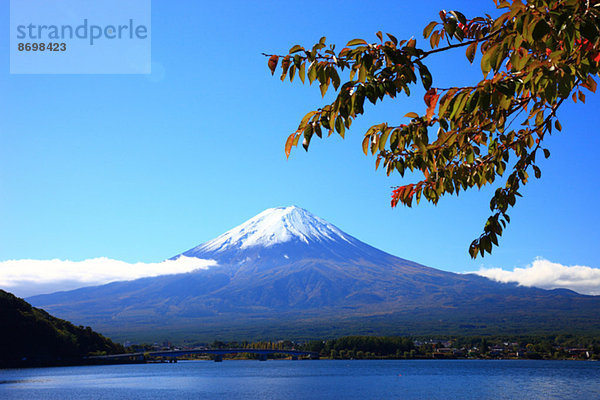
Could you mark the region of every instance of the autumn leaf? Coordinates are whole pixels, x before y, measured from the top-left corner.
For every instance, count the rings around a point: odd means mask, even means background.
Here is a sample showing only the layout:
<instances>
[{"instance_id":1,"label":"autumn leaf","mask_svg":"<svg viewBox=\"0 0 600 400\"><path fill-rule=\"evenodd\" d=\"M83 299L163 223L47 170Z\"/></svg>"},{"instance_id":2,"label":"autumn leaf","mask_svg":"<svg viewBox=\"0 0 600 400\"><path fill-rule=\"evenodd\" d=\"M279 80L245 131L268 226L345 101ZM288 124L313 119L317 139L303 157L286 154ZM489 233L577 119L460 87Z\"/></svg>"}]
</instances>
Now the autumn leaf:
<instances>
[{"instance_id":1,"label":"autumn leaf","mask_svg":"<svg viewBox=\"0 0 600 400\"><path fill-rule=\"evenodd\" d=\"M268 62L268 66L272 74L273 75L277 66L279 57L277 55L273 55L269 58Z\"/></svg>"},{"instance_id":2,"label":"autumn leaf","mask_svg":"<svg viewBox=\"0 0 600 400\"><path fill-rule=\"evenodd\" d=\"M289 158L290 153L293 145L296 134L294 131L287 139L285 145L285 150L286 158Z\"/></svg>"},{"instance_id":3,"label":"autumn leaf","mask_svg":"<svg viewBox=\"0 0 600 400\"><path fill-rule=\"evenodd\" d=\"M428 121L431 121L432 117L433 117L438 100L440 96L437 92L437 88L430 88L426 93L424 97L424 100L427 106L426 116Z\"/></svg>"}]
</instances>

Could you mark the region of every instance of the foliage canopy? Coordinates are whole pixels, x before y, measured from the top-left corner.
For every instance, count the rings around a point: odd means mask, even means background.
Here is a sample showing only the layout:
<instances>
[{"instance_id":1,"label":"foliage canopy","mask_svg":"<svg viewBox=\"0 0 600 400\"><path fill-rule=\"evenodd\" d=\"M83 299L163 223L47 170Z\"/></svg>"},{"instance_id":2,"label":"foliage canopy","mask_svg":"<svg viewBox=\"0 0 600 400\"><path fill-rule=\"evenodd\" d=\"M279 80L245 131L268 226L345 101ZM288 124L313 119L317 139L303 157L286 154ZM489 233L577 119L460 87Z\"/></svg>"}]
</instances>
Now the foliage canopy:
<instances>
[{"instance_id":1,"label":"foliage canopy","mask_svg":"<svg viewBox=\"0 0 600 400\"><path fill-rule=\"evenodd\" d=\"M595 93L600 57L600 0L533 0L525 3L520 0L505 1L493 0L502 13L497 19L487 15L469 19L457 11L440 11L440 21L429 22L422 35L428 42L430 50L419 48L415 39L399 40L391 34L377 33L378 42L370 43L362 39L351 40L338 52L333 45L327 46L325 36L310 49L295 44L286 55L266 54L271 72L281 69L281 80L298 78L302 81L317 82L323 97L331 85L336 93L334 101L305 115L295 132L288 137L285 146L286 156L301 141L307 151L313 136L337 133L343 137L355 118L364 113L365 100L375 104L386 97L395 98L402 93L410 97L412 85L420 81L426 91L424 98L426 113L408 112L407 123L395 126L385 122L371 126L366 132L362 144L364 152L376 156L376 168L382 165L387 174L420 171L424 177L419 181L394 188L391 201L392 208L399 203L409 206L423 198L435 204L446 194L458 194L462 190L491 184L509 172L503 184L499 185L490 201L491 216L487 219L481 235L470 244L469 253L474 258L491 252L509 221L508 208L514 206L521 187L527 183L531 172L538 179L542 173L536 162L542 152L547 159L551 153L542 145L545 136L562 129L556 113L565 99L585 102L585 89ZM473 63L479 51L483 78L472 86L440 88L433 85L433 77L425 63L432 55L463 48L468 62Z\"/></svg>"}]
</instances>

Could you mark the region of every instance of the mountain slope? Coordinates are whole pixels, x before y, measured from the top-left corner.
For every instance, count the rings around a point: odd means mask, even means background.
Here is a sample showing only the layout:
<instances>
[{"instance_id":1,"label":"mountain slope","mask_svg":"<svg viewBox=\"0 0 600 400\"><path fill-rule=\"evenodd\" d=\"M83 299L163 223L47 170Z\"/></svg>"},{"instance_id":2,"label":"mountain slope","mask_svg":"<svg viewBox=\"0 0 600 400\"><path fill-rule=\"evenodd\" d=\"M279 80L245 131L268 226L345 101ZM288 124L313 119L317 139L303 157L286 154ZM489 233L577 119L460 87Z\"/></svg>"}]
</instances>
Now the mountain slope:
<instances>
[{"instance_id":1,"label":"mountain slope","mask_svg":"<svg viewBox=\"0 0 600 400\"><path fill-rule=\"evenodd\" d=\"M322 336L331 332L347 334L369 333L404 334L469 330L474 333L497 330L515 333L534 329L543 330L600 331L600 325L595 313L600 305L600 296L582 296L567 290L550 291L497 283L479 276L455 274L430 268L386 253L362 242L299 207L283 207L268 210L212 240L187 251L181 255L217 260L218 266L190 273L149 278L32 297L30 301L62 317L83 323L92 323L104 332L123 338L145 331L203 335L208 338L223 335L236 338L265 335Z\"/></svg>"}]
</instances>

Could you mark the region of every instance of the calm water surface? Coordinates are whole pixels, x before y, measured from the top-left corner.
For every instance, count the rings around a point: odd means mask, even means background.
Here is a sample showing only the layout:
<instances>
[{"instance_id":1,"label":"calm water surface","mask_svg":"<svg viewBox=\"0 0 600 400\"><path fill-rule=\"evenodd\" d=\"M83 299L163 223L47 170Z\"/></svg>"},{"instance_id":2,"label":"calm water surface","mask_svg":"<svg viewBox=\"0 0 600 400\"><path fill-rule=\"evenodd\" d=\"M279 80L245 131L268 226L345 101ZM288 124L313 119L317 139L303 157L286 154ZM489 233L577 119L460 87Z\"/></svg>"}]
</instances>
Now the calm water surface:
<instances>
[{"instance_id":1,"label":"calm water surface","mask_svg":"<svg viewBox=\"0 0 600 400\"><path fill-rule=\"evenodd\" d=\"M600 362L552 361L534 361L416 360L412 361L398 360L373 361L369 360L337 361L324 360L278 361L226 361L219 363L207 361L181 362L174 364L151 364L0 370L0 399L213 399L457 399L578 399L587 400L600 399Z\"/></svg>"}]
</instances>

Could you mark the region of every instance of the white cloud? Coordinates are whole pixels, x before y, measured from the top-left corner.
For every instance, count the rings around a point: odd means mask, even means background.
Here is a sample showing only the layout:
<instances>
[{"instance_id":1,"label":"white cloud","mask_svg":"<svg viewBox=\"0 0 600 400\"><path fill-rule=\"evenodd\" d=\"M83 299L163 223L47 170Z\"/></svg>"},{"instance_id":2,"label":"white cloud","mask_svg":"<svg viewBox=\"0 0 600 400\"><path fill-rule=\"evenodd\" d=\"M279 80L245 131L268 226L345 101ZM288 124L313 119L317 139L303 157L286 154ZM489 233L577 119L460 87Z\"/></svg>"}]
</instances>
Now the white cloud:
<instances>
[{"instance_id":1,"label":"white cloud","mask_svg":"<svg viewBox=\"0 0 600 400\"><path fill-rule=\"evenodd\" d=\"M570 289L582 294L595 295L600 295L600 268L595 268L587 266L567 266L552 262L538 257L532 264L522 268L514 268L513 271L504 270L500 268L482 268L475 273L493 280L505 283L511 282L515 282L523 286L532 286L547 289L563 288Z\"/></svg>"},{"instance_id":2,"label":"white cloud","mask_svg":"<svg viewBox=\"0 0 600 400\"><path fill-rule=\"evenodd\" d=\"M80 287L104 284L116 281L132 280L144 277L191 272L198 269L206 269L217 264L214 260L208 260L183 256L175 260L168 260L156 263L129 263L104 257L78 261L72 261L55 259L51 260L32 260L28 259L0 261L0 288L19 296L24 297L64 290L72 290Z\"/></svg>"}]
</instances>

